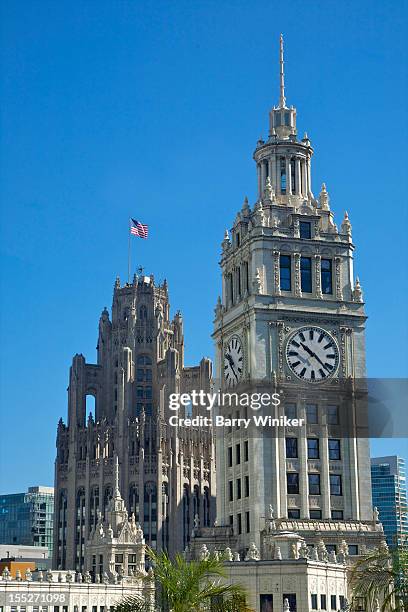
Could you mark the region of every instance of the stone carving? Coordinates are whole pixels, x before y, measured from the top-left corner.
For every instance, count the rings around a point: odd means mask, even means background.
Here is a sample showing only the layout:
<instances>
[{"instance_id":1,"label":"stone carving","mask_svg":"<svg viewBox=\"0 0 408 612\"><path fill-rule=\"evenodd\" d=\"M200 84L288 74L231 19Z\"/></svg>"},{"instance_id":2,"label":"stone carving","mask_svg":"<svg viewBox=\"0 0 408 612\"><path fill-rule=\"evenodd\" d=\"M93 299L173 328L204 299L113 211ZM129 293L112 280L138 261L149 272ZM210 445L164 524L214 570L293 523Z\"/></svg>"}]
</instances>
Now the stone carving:
<instances>
[{"instance_id":1,"label":"stone carving","mask_svg":"<svg viewBox=\"0 0 408 612\"><path fill-rule=\"evenodd\" d=\"M272 202L275 198L275 196L273 188L270 179L269 175L266 180L265 187L263 194L263 200L266 202Z\"/></svg>"},{"instance_id":2,"label":"stone carving","mask_svg":"<svg viewBox=\"0 0 408 612\"><path fill-rule=\"evenodd\" d=\"M92 579L89 571L86 571L84 574L84 582L88 584L90 584L92 581Z\"/></svg>"},{"instance_id":3,"label":"stone carving","mask_svg":"<svg viewBox=\"0 0 408 612\"><path fill-rule=\"evenodd\" d=\"M78 572L76 578L78 583L82 583L83 581L83 577L81 572Z\"/></svg>"},{"instance_id":4,"label":"stone carving","mask_svg":"<svg viewBox=\"0 0 408 612\"><path fill-rule=\"evenodd\" d=\"M102 580L105 585L108 584L109 584L109 577L106 571L103 574Z\"/></svg>"},{"instance_id":5,"label":"stone carving","mask_svg":"<svg viewBox=\"0 0 408 612\"><path fill-rule=\"evenodd\" d=\"M319 200L320 208L323 210L330 210L329 202L330 200L326 187L326 183L322 183L321 191L319 195Z\"/></svg>"},{"instance_id":6,"label":"stone carving","mask_svg":"<svg viewBox=\"0 0 408 612\"><path fill-rule=\"evenodd\" d=\"M61 583L63 582L63 577L61 572L59 572L58 577L58 582Z\"/></svg>"},{"instance_id":7,"label":"stone carving","mask_svg":"<svg viewBox=\"0 0 408 612\"><path fill-rule=\"evenodd\" d=\"M2 573L2 577L4 581L6 581L10 580L10 577L11 575L8 567L6 566L3 571Z\"/></svg>"},{"instance_id":8,"label":"stone carving","mask_svg":"<svg viewBox=\"0 0 408 612\"><path fill-rule=\"evenodd\" d=\"M377 507L374 507L373 512L373 522L376 523L379 521L379 512Z\"/></svg>"},{"instance_id":9,"label":"stone carving","mask_svg":"<svg viewBox=\"0 0 408 612\"><path fill-rule=\"evenodd\" d=\"M25 580L28 581L32 581L32 573L30 568L27 568L25 572Z\"/></svg>"},{"instance_id":10,"label":"stone carving","mask_svg":"<svg viewBox=\"0 0 408 612\"><path fill-rule=\"evenodd\" d=\"M21 573L20 569L17 569L16 572L16 578L15 576L16 581L20 582L22 579Z\"/></svg>"},{"instance_id":11,"label":"stone carving","mask_svg":"<svg viewBox=\"0 0 408 612\"><path fill-rule=\"evenodd\" d=\"M346 235L351 236L352 227L351 225L347 211L346 210L344 217L341 227L341 233Z\"/></svg>"},{"instance_id":12,"label":"stone carving","mask_svg":"<svg viewBox=\"0 0 408 612\"><path fill-rule=\"evenodd\" d=\"M283 607L283 612L290 612L290 608L289 601L286 597L284 600Z\"/></svg>"},{"instance_id":13,"label":"stone carving","mask_svg":"<svg viewBox=\"0 0 408 612\"><path fill-rule=\"evenodd\" d=\"M316 253L315 258L315 276L316 296L320 299L322 299L323 295L322 296L321 281L321 255Z\"/></svg>"},{"instance_id":14,"label":"stone carving","mask_svg":"<svg viewBox=\"0 0 408 612\"><path fill-rule=\"evenodd\" d=\"M200 557L202 560L206 560L209 558L210 554L206 544L202 544L201 548L200 549Z\"/></svg>"},{"instance_id":15,"label":"stone carving","mask_svg":"<svg viewBox=\"0 0 408 612\"><path fill-rule=\"evenodd\" d=\"M300 558L304 559L308 559L309 557L309 550L307 546L305 541L302 541L301 545L299 550Z\"/></svg>"},{"instance_id":16,"label":"stone carving","mask_svg":"<svg viewBox=\"0 0 408 612\"><path fill-rule=\"evenodd\" d=\"M65 578L67 583L72 583L73 579L73 576L71 570L68 570L66 574L66 578Z\"/></svg>"},{"instance_id":17,"label":"stone carving","mask_svg":"<svg viewBox=\"0 0 408 612\"><path fill-rule=\"evenodd\" d=\"M240 554L238 552L234 552L233 556L234 560L234 562L239 562L240 560Z\"/></svg>"},{"instance_id":18,"label":"stone carving","mask_svg":"<svg viewBox=\"0 0 408 612\"><path fill-rule=\"evenodd\" d=\"M274 559L281 560L282 560L282 556L280 547L279 546L275 546L274 555Z\"/></svg>"},{"instance_id":19,"label":"stone carving","mask_svg":"<svg viewBox=\"0 0 408 612\"><path fill-rule=\"evenodd\" d=\"M327 561L328 559L328 553L325 545L323 540L320 540L318 543L317 548L318 552L318 556L321 561Z\"/></svg>"},{"instance_id":20,"label":"stone carving","mask_svg":"<svg viewBox=\"0 0 408 612\"><path fill-rule=\"evenodd\" d=\"M336 563L337 561L336 554L334 550L331 550L329 554L329 558L328 560L332 563Z\"/></svg>"},{"instance_id":21,"label":"stone carving","mask_svg":"<svg viewBox=\"0 0 408 612\"><path fill-rule=\"evenodd\" d=\"M222 242L222 248L223 252L227 251L230 248L231 244L231 243L228 230L226 229L224 234L224 238Z\"/></svg>"},{"instance_id":22,"label":"stone carving","mask_svg":"<svg viewBox=\"0 0 408 612\"><path fill-rule=\"evenodd\" d=\"M360 303L364 302L363 301L363 294L360 282L359 277L356 277L355 285L352 293L353 301Z\"/></svg>"},{"instance_id":23,"label":"stone carving","mask_svg":"<svg viewBox=\"0 0 408 612\"><path fill-rule=\"evenodd\" d=\"M341 258L336 256L335 261L335 267L336 289L336 296L338 300L342 300L343 296L341 284Z\"/></svg>"},{"instance_id":24,"label":"stone carving","mask_svg":"<svg viewBox=\"0 0 408 612\"><path fill-rule=\"evenodd\" d=\"M301 286L301 276L300 261L301 257L300 253L294 253L295 271L295 277L294 281L295 287L295 295L299 297L303 296L302 295Z\"/></svg>"},{"instance_id":25,"label":"stone carving","mask_svg":"<svg viewBox=\"0 0 408 612\"><path fill-rule=\"evenodd\" d=\"M254 293L258 294L262 294L263 292L263 283L262 281L260 268L256 268L256 272L255 277L253 281L253 287Z\"/></svg>"},{"instance_id":26,"label":"stone carving","mask_svg":"<svg viewBox=\"0 0 408 612\"><path fill-rule=\"evenodd\" d=\"M233 555L231 549L232 548L227 547L224 552L224 556L227 561L233 561Z\"/></svg>"},{"instance_id":27,"label":"stone carving","mask_svg":"<svg viewBox=\"0 0 408 612\"><path fill-rule=\"evenodd\" d=\"M220 318L223 310L221 299L221 298L222 297L218 296L217 302L214 310L215 318L218 319Z\"/></svg>"},{"instance_id":28,"label":"stone carving","mask_svg":"<svg viewBox=\"0 0 408 612\"><path fill-rule=\"evenodd\" d=\"M249 216L251 211L248 202L248 198L246 195L244 201L242 208L242 215L243 217L247 217Z\"/></svg>"},{"instance_id":29,"label":"stone carving","mask_svg":"<svg viewBox=\"0 0 408 612\"><path fill-rule=\"evenodd\" d=\"M294 559L299 559L299 551L296 543L292 543L291 548L291 558Z\"/></svg>"},{"instance_id":30,"label":"stone carving","mask_svg":"<svg viewBox=\"0 0 408 612\"><path fill-rule=\"evenodd\" d=\"M260 555L258 550L254 542L252 542L249 548L245 557L245 561L256 560L254 561L259 561L260 559Z\"/></svg>"},{"instance_id":31,"label":"stone carving","mask_svg":"<svg viewBox=\"0 0 408 612\"><path fill-rule=\"evenodd\" d=\"M46 574L46 580L49 582L53 582L53 575L51 570L48 570Z\"/></svg>"}]
</instances>

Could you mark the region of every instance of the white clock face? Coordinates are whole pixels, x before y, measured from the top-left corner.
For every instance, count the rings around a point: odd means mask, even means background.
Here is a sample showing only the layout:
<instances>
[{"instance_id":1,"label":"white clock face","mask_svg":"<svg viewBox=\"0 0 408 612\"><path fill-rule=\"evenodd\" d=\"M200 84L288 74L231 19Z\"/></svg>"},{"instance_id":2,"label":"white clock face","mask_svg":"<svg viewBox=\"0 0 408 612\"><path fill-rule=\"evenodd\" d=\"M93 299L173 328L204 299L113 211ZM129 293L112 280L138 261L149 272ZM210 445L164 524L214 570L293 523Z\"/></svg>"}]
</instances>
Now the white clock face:
<instances>
[{"instance_id":1,"label":"white clock face","mask_svg":"<svg viewBox=\"0 0 408 612\"><path fill-rule=\"evenodd\" d=\"M298 378L314 383L323 381L335 373L339 364L339 352L337 344L333 337L326 331L322 328L309 326L298 329L289 339L286 348L286 357L288 365L291 370Z\"/></svg>"},{"instance_id":2,"label":"white clock face","mask_svg":"<svg viewBox=\"0 0 408 612\"><path fill-rule=\"evenodd\" d=\"M233 335L229 340L224 353L224 376L226 384L229 387L236 385L242 377L244 360L243 355L243 351L241 339L237 335Z\"/></svg>"}]
</instances>

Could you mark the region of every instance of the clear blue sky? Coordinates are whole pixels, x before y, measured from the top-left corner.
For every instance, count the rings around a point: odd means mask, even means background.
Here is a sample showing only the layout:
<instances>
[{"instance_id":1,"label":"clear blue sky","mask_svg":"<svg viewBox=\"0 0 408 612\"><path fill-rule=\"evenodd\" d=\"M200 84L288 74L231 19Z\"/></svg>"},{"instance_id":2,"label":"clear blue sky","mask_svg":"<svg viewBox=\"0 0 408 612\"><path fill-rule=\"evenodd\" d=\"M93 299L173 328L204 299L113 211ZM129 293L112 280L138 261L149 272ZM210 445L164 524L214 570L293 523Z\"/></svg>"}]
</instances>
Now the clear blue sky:
<instances>
[{"instance_id":1,"label":"clear blue sky","mask_svg":"<svg viewBox=\"0 0 408 612\"><path fill-rule=\"evenodd\" d=\"M211 331L213 310L220 287L218 260L224 229L230 227L246 193L253 204L256 193L256 175L252 155L258 135L267 133L268 110L278 99L278 38L281 30L285 36L288 103L297 106L299 133L307 130L316 150L312 168L315 194L325 180L339 221L348 209L357 247L355 268L362 281L369 316L367 341L368 371L370 376L407 376L407 283L406 260L408 218L406 197L407 163L407 88L406 3L377 0L272 3L265 1L183 1L3 1L1 5L1 262L1 417L0 464L2 492L20 491L30 484L52 484L56 426L59 416L66 418L66 390L71 356L78 351L94 361L99 313L106 304L110 308L115 275L127 278L127 218L134 215L151 226L151 239L134 241L134 261L170 284L172 309L181 308L185 316L186 362L195 364L203 354L212 355ZM406 439L374 444L374 452L408 455Z\"/></svg>"}]
</instances>

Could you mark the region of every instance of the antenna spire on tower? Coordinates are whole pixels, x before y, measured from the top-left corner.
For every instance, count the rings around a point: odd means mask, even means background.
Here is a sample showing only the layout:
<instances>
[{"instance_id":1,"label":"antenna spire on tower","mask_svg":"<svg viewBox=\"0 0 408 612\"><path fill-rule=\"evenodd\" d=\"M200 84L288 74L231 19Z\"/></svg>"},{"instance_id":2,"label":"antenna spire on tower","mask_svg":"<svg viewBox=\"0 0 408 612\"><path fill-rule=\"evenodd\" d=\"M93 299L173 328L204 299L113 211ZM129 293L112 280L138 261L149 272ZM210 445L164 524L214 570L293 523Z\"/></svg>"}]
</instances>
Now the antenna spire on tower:
<instances>
[{"instance_id":1,"label":"antenna spire on tower","mask_svg":"<svg viewBox=\"0 0 408 612\"><path fill-rule=\"evenodd\" d=\"M280 38L280 93L279 108L286 108L285 88L284 79L284 55L283 40L283 36L281 33Z\"/></svg>"}]
</instances>

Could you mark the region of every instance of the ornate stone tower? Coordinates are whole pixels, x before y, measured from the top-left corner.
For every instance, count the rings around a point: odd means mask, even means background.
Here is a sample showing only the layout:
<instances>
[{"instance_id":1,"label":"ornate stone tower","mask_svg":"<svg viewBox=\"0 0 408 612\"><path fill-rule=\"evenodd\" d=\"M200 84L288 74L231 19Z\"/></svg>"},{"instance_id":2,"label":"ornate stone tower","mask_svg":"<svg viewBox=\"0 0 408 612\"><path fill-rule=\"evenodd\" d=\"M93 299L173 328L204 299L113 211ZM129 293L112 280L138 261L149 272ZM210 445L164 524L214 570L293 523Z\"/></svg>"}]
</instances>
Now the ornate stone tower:
<instances>
[{"instance_id":1,"label":"ornate stone tower","mask_svg":"<svg viewBox=\"0 0 408 612\"><path fill-rule=\"evenodd\" d=\"M288 428L280 435L267 434L267 427L250 435L243 427L217 434L217 518L220 525L231 526L241 548L245 549L254 541L259 547L266 516L275 516L276 526L299 532L311 543L320 531L325 542L335 545L339 533L357 547L361 530L378 540L371 502L369 448L367 439L357 436L356 422L358 410L354 387L365 375L365 313L360 283L354 276L352 230L347 212L339 228L335 223L324 183L317 199L313 194L311 168L313 149L307 135L298 140L295 107L287 107L284 88L283 41L281 37L280 46L280 103L270 111L270 130L267 140L259 140L254 153L258 180L258 198L252 210L246 198L230 232L226 231L222 246L222 295L215 310L216 376L222 389L231 391L240 383L253 391L262 385L280 394L282 404L263 409L255 414L303 418L307 424L300 428ZM223 407L224 416L251 416L251 409Z\"/></svg>"},{"instance_id":2,"label":"ornate stone tower","mask_svg":"<svg viewBox=\"0 0 408 612\"><path fill-rule=\"evenodd\" d=\"M152 276L135 277L132 283L121 286L119 278L115 282L111 321L106 307L100 317L96 364L88 364L82 355L76 355L71 366L68 391L68 424L58 423L55 479L54 568L83 570L85 562L85 545L100 519L104 522L114 490L114 457L117 456L120 469L120 489L129 516L133 515L142 528L146 543L155 548L166 548L170 553L184 549L190 539L196 513L202 525L209 525L214 514L215 470L212 433L209 429L170 427L168 423L168 394L176 392L187 392L196 389L210 390L212 367L210 360L204 358L197 367L184 367L183 319L179 311L171 321L167 282L156 286ZM86 403L88 395L95 397L95 414L87 414Z\"/></svg>"}]
</instances>

